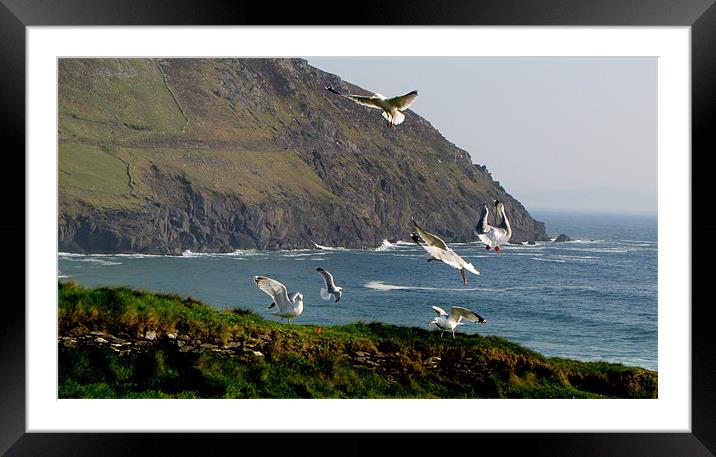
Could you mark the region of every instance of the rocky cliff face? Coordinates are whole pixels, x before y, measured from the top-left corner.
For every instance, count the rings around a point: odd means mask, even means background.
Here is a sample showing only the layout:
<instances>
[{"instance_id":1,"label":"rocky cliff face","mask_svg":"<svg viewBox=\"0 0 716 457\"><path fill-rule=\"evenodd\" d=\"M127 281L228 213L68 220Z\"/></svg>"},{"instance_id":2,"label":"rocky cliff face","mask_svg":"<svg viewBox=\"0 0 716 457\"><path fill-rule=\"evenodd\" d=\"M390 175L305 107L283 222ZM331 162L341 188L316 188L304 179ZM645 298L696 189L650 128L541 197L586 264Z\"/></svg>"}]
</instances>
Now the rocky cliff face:
<instances>
[{"instance_id":1,"label":"rocky cliff face","mask_svg":"<svg viewBox=\"0 0 716 457\"><path fill-rule=\"evenodd\" d=\"M474 230L483 201L503 200L514 229L513 241L547 240L543 224L531 218L525 208L492 179L484 166L472 164L469 154L448 141L424 119L408 110L405 122L393 130L385 127L381 114L325 91L327 85L355 93L369 93L309 65L302 59L61 59L59 66L59 250L77 252L126 252L178 254L187 249L197 252L230 251L236 249L294 249L322 245L372 249L384 239L407 239L412 228L411 216L448 241L476 241Z\"/></svg>"}]
</instances>

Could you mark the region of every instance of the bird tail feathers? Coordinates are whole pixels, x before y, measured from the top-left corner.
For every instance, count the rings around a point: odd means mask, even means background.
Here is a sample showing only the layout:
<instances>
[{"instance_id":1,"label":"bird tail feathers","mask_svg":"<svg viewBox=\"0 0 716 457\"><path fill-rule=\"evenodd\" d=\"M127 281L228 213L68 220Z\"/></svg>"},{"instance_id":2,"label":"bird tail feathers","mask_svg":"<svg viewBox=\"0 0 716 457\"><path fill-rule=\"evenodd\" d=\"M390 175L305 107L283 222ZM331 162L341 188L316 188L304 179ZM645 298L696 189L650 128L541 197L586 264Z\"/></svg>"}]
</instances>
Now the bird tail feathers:
<instances>
[{"instance_id":1,"label":"bird tail feathers","mask_svg":"<svg viewBox=\"0 0 716 457\"><path fill-rule=\"evenodd\" d=\"M405 119L405 115L401 112L397 110L392 114L389 114L389 113L385 111L382 113L383 117L390 121L393 125L397 125L402 123Z\"/></svg>"},{"instance_id":2,"label":"bird tail feathers","mask_svg":"<svg viewBox=\"0 0 716 457\"><path fill-rule=\"evenodd\" d=\"M470 263L466 263L464 266L465 269L473 273L473 274L480 275L479 271L471 264Z\"/></svg>"},{"instance_id":3,"label":"bird tail feathers","mask_svg":"<svg viewBox=\"0 0 716 457\"><path fill-rule=\"evenodd\" d=\"M328 293L327 289L323 288L321 288L320 291L320 295L322 299L326 300L330 300L331 298L331 294Z\"/></svg>"}]
</instances>

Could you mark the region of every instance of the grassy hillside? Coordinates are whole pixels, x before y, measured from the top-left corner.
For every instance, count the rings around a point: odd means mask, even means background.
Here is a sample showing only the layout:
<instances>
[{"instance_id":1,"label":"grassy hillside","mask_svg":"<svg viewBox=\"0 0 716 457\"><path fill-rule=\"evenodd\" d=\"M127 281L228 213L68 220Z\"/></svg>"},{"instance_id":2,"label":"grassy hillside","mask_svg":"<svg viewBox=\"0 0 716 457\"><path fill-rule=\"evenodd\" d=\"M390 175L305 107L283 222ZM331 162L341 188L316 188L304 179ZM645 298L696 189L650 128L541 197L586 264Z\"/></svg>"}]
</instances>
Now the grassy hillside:
<instances>
[{"instance_id":1,"label":"grassy hillside","mask_svg":"<svg viewBox=\"0 0 716 457\"><path fill-rule=\"evenodd\" d=\"M245 310L217 311L193 299L120 288L84 289L72 283L59 283L59 398L657 398L657 373L612 363L586 362L546 357L499 337L474 335L458 335L456 339L439 337L438 332L371 322L319 328L313 325L284 324L264 319Z\"/></svg>"},{"instance_id":2,"label":"grassy hillside","mask_svg":"<svg viewBox=\"0 0 716 457\"><path fill-rule=\"evenodd\" d=\"M195 251L228 251L239 248L305 248L317 243L358 248L378 246L384 238L407 238L411 216L434 221L432 230L451 241L476 240L473 230L483 201L504 200L513 223L515 242L546 238L544 226L537 221L492 178L485 168L471 163L470 155L445 139L428 121L408 110L406 121L395 129L386 129L381 114L324 90L327 85L362 94L366 91L296 59L59 59L59 244L62 251L176 253L188 249ZM162 230L153 230L155 220L163 221Z\"/></svg>"}]
</instances>

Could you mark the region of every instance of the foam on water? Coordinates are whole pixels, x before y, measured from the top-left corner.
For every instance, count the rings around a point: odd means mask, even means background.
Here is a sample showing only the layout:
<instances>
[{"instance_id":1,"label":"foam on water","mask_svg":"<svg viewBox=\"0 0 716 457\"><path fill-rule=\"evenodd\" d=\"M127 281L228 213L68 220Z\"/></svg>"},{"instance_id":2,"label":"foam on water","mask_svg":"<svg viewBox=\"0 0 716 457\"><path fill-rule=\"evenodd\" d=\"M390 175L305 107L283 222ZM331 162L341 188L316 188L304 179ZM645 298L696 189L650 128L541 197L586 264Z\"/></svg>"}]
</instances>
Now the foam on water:
<instances>
[{"instance_id":1,"label":"foam on water","mask_svg":"<svg viewBox=\"0 0 716 457\"><path fill-rule=\"evenodd\" d=\"M556 259L547 258L533 257L529 257L533 260L541 261L546 262L562 263L566 263L567 262L566 260Z\"/></svg>"},{"instance_id":2,"label":"foam on water","mask_svg":"<svg viewBox=\"0 0 716 457\"><path fill-rule=\"evenodd\" d=\"M332 247L320 245L314 242L314 245L319 249L329 251L346 251L350 249L343 247Z\"/></svg>"},{"instance_id":3,"label":"foam on water","mask_svg":"<svg viewBox=\"0 0 716 457\"><path fill-rule=\"evenodd\" d=\"M376 248L375 251L384 251L392 249L396 246L395 244L390 242L386 239L384 240L383 240L381 245Z\"/></svg>"},{"instance_id":4,"label":"foam on water","mask_svg":"<svg viewBox=\"0 0 716 457\"><path fill-rule=\"evenodd\" d=\"M542 287L534 286L500 288L472 287L441 287L419 286L398 285L394 284L387 284L382 281L368 281L363 286L363 287L374 290L382 291L405 290L443 291L450 292L465 292L476 291L503 292L513 290L522 290L539 289Z\"/></svg>"},{"instance_id":5,"label":"foam on water","mask_svg":"<svg viewBox=\"0 0 716 457\"><path fill-rule=\"evenodd\" d=\"M100 258L88 257L74 257L66 259L75 262L83 262L90 263L98 265L107 266L118 265L122 265L122 262L114 262L106 260Z\"/></svg>"}]
</instances>

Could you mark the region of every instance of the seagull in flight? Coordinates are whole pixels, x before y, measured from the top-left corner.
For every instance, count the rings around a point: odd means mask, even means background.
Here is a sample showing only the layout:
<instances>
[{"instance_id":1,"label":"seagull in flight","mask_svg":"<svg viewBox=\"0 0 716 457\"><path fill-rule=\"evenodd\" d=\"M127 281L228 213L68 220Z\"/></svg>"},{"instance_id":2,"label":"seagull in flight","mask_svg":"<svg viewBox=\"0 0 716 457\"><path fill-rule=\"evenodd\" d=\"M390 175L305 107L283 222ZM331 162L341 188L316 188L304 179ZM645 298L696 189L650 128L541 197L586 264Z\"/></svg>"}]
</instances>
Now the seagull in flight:
<instances>
[{"instance_id":1,"label":"seagull in flight","mask_svg":"<svg viewBox=\"0 0 716 457\"><path fill-rule=\"evenodd\" d=\"M319 267L315 270L323 277L325 284L326 288L321 288L320 293L322 299L326 300L335 299L336 304L342 296L343 292L343 287L336 287L333 276L327 271Z\"/></svg>"},{"instance_id":2,"label":"seagull in flight","mask_svg":"<svg viewBox=\"0 0 716 457\"><path fill-rule=\"evenodd\" d=\"M364 96L347 94L343 94L337 91L333 87L329 86L325 88L331 92L346 98L348 98L361 105L369 107L383 110L382 116L387 120L387 127L391 127L400 124L404 121L405 116L401 111L407 110L415 100L418 94L416 89L404 95L391 98L387 98L382 95L377 93L371 96Z\"/></svg>"},{"instance_id":3,"label":"seagull in flight","mask_svg":"<svg viewBox=\"0 0 716 457\"><path fill-rule=\"evenodd\" d=\"M278 311L271 314L284 318L288 318L288 323L291 324L291 319L300 315L303 311L304 304L303 301L303 295L299 292L293 292L289 295L286 288L282 283L270 278L262 276L254 276L254 281L260 289L271 297L273 301L268 309L278 306Z\"/></svg>"},{"instance_id":4,"label":"seagull in flight","mask_svg":"<svg viewBox=\"0 0 716 457\"><path fill-rule=\"evenodd\" d=\"M417 233L412 233L411 236L414 242L423 247L430 255L428 262L435 260L441 261L460 271L465 287L467 284L467 279L465 274L465 270L469 271L477 275L480 275L479 271L470 263L467 262L451 249L443 240L419 226L415 220L411 218L416 228Z\"/></svg>"},{"instance_id":5,"label":"seagull in flight","mask_svg":"<svg viewBox=\"0 0 716 457\"><path fill-rule=\"evenodd\" d=\"M451 307L449 314L441 308L436 306L430 306L438 315L427 324L429 329L434 324L441 329L441 338L445 330L446 332L448 330L452 331L453 338L455 338L455 328L459 325L465 324L462 321L463 319L474 323L486 323L486 320L471 310L463 307Z\"/></svg>"},{"instance_id":6,"label":"seagull in flight","mask_svg":"<svg viewBox=\"0 0 716 457\"><path fill-rule=\"evenodd\" d=\"M512 229L506 215L503 203L494 199L494 205L497 215L501 216L501 223L493 226L488 223L488 215L489 211L486 203L483 203L483 207L481 216L476 227L478 237L485 245L486 250L493 248L497 253L501 250L500 245L508 242L512 234Z\"/></svg>"}]
</instances>

